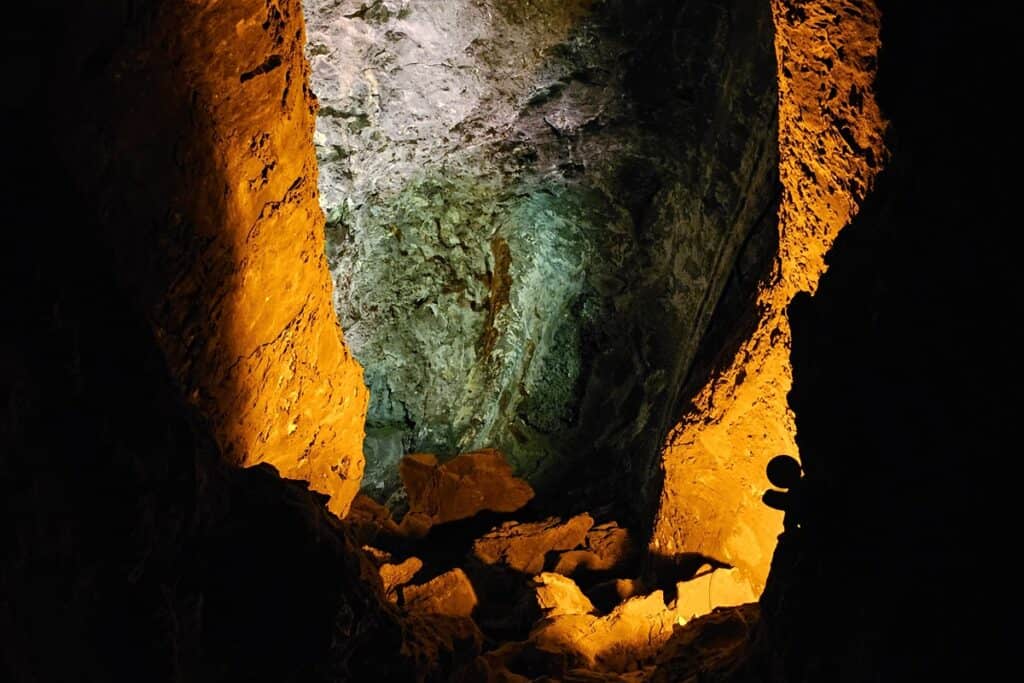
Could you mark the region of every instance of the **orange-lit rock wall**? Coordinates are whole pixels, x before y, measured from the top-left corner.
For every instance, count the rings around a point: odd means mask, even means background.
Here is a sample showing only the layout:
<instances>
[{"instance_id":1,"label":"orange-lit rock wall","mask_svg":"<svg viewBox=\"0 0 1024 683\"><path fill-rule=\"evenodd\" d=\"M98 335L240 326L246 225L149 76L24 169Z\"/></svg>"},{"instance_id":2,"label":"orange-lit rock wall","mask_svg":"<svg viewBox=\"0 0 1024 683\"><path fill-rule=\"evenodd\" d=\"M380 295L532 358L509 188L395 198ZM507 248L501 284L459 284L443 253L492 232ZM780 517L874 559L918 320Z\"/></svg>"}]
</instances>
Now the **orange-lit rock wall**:
<instances>
[{"instance_id":1,"label":"orange-lit rock wall","mask_svg":"<svg viewBox=\"0 0 1024 683\"><path fill-rule=\"evenodd\" d=\"M226 0L214 3L180 2L104 8L109 20L95 24L133 36L112 52L83 50L80 83L91 94L107 91L105 107L69 112L68 127L81 126L97 147L68 150L82 170L80 183L95 199L117 269L151 322L183 392L209 422L227 459L244 466L269 461L286 477L308 480L315 489L331 495L331 510L344 515L357 490L363 469L362 442L367 396L360 367L347 350L334 312L324 250L323 216L318 205L317 170L312 140L316 103L307 85L308 68L303 54L304 26L299 0ZM112 188L135 187L135 193L111 192ZM83 92L78 101L95 101Z\"/></svg>"},{"instance_id":2,"label":"orange-lit rock wall","mask_svg":"<svg viewBox=\"0 0 1024 683\"><path fill-rule=\"evenodd\" d=\"M764 506L759 497L768 486L764 473L767 460L779 453L797 454L794 420L785 400L793 379L789 362L790 330L784 309L798 291L813 291L825 267L824 257L839 231L851 220L886 156L882 138L884 123L872 93L879 42L879 14L872 0L772 0L778 66L780 179L784 188L779 213L779 251L770 276L760 285L756 303L758 323L754 332L710 377L667 440L662 457L664 484L651 543L652 553L669 558L696 552L737 566L757 593L763 589L783 515Z\"/></svg>"}]
</instances>

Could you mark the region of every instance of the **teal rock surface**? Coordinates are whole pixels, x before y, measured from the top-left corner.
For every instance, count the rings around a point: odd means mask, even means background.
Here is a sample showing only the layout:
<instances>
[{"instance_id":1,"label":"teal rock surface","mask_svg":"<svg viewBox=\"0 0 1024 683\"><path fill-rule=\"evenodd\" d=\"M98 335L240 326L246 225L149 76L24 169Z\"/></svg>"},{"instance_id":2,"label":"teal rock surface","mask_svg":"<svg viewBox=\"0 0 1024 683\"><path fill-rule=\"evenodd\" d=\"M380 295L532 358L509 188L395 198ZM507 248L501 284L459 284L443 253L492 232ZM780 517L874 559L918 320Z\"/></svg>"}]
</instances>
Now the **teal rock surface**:
<instances>
[{"instance_id":1,"label":"teal rock surface","mask_svg":"<svg viewBox=\"0 0 1024 683\"><path fill-rule=\"evenodd\" d=\"M750 238L774 229L776 179L774 58L769 8L742 2L597 1L593 2L470 0L305 0L313 87L321 105L316 135L322 205L328 219L328 257L335 280L336 304L348 343L364 368L371 394L363 491L383 502L398 490L397 461L403 452L430 451L444 458L483 447L497 447L538 490L556 485L569 470L583 466L608 483L647 469L679 413L686 379L723 292L743 261L763 262L772 240Z\"/></svg>"}]
</instances>

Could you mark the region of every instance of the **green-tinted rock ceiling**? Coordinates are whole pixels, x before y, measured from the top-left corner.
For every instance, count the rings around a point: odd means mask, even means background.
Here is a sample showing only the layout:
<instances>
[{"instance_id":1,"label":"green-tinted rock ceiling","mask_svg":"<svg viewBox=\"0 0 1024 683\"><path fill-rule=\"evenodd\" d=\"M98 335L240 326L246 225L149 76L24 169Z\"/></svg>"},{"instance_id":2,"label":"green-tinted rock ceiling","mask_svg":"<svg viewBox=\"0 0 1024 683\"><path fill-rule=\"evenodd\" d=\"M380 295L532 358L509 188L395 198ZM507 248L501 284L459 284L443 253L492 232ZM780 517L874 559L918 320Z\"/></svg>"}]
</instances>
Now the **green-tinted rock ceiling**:
<instances>
[{"instance_id":1,"label":"green-tinted rock ceiling","mask_svg":"<svg viewBox=\"0 0 1024 683\"><path fill-rule=\"evenodd\" d=\"M444 456L491 445L505 452L517 471L542 487L568 468L585 464L610 474L646 468L678 414L682 386L729 278L764 240L749 238L774 217L776 179L774 59L768 9L744 2L433 0L305 0L312 83L321 105L316 135L322 204L328 220L328 251L339 318L371 391L364 490L383 501L398 488L397 460L405 452L427 450Z\"/></svg>"}]
</instances>

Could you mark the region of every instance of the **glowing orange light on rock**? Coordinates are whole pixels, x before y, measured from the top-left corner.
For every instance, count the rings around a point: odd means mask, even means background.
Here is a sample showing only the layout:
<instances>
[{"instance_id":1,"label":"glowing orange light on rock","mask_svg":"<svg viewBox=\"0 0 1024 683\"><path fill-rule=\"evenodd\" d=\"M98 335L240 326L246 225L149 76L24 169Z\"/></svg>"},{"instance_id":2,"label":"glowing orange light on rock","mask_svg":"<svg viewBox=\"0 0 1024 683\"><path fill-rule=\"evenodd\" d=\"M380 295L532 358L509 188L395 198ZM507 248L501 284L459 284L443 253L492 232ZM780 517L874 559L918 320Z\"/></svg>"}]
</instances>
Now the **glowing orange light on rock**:
<instances>
[{"instance_id":1,"label":"glowing orange light on rock","mask_svg":"<svg viewBox=\"0 0 1024 683\"><path fill-rule=\"evenodd\" d=\"M312 140L316 112L307 87L308 67L303 52L305 37L300 4L294 1L289 11L276 16L281 25L268 32L262 20L236 24L234 29L272 42L277 32L286 41L274 49L280 66L238 84L246 107L266 115L237 115L224 139L237 141L225 155L229 197L239 230L233 235L240 268L230 300L230 338L237 355L229 385L235 388L233 421L224 437L242 464L270 462L286 477L307 480L313 488L331 496L330 509L343 516L358 490L363 470L362 442L368 396L360 367L345 346L332 301L332 284L324 252L324 218L318 204L317 167Z\"/></svg>"},{"instance_id":2,"label":"glowing orange light on rock","mask_svg":"<svg viewBox=\"0 0 1024 683\"><path fill-rule=\"evenodd\" d=\"M159 198L174 208L161 257L170 272L162 290L145 294L158 339L186 396L209 423L225 457L237 465L271 462L284 477L307 480L313 488L331 496L330 509L344 515L359 487L363 469L362 441L368 395L360 367L346 348L332 303L332 286L324 252L324 219L318 204L317 169L312 140L316 105L307 86L308 67L303 52L305 37L300 0L280 0L265 6L259 3L176 4L166 10L180 15L169 25L182 26L181 38L163 41L161 50L146 54L159 67L126 74L124 88L165 92L165 100L133 99L132 128L125 127L123 156L133 159L139 146L176 150L171 181L176 196ZM151 123L167 115L167 100L181 102L183 121L174 121L190 134L171 140L159 139L162 130ZM161 73L159 84L147 83Z\"/></svg>"},{"instance_id":3,"label":"glowing orange light on rock","mask_svg":"<svg viewBox=\"0 0 1024 683\"><path fill-rule=\"evenodd\" d=\"M784 310L796 292L813 292L825 267L824 257L841 229L850 222L886 156L882 138L884 124L872 91L879 40L880 15L873 3L850 0L818 0L811 2L772 0L778 73L780 179L784 188L779 213L779 250L770 277L761 284L757 298L759 322L753 334L697 394L689 411L669 436L661 458L665 480L650 548L657 555L673 557L683 553L699 553L734 565L757 594L763 589L778 533L782 531L782 514L761 504L760 497L767 485L764 474L766 462L777 453L797 454L794 419L785 400L793 379L789 362L790 327Z\"/></svg>"}]
</instances>

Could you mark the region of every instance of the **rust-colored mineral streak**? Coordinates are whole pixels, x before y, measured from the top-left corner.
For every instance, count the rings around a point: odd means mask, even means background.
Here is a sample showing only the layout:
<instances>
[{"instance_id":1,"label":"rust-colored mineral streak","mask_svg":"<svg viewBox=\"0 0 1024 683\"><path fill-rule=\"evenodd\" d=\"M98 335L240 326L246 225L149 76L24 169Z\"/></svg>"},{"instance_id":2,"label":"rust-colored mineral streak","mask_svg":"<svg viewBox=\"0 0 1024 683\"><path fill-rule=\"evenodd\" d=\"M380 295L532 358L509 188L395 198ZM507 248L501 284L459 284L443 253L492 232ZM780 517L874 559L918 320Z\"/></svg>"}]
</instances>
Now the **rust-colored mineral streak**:
<instances>
[{"instance_id":1,"label":"rust-colored mineral streak","mask_svg":"<svg viewBox=\"0 0 1024 683\"><path fill-rule=\"evenodd\" d=\"M692 406L669 436L662 457L664 480L650 551L667 558L697 552L733 564L757 594L763 589L776 539L782 528L781 514L764 506L759 499L766 487L765 463L776 453L797 454L794 419L786 400L792 377L789 355L791 336L785 308L796 293L813 290L825 268L825 255L841 229L851 221L885 158L884 123L872 92L879 41L880 15L872 0L772 0L778 73L780 178L784 189L779 214L779 251L770 275L757 291L757 329L696 395Z\"/></svg>"}]
</instances>

